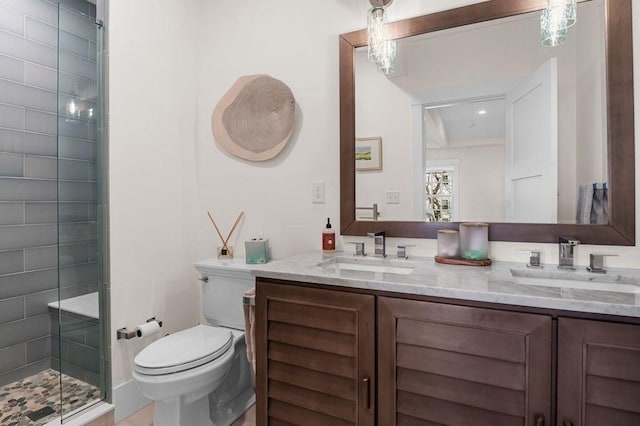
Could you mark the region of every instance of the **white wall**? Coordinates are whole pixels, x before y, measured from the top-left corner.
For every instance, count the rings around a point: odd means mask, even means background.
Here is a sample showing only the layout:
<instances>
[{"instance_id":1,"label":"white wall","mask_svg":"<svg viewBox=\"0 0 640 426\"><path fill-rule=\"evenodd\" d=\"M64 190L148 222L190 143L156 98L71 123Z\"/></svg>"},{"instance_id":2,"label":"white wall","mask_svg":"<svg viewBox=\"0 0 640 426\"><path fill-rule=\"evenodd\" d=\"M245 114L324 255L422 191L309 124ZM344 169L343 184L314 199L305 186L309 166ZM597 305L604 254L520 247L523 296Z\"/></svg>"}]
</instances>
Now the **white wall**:
<instances>
[{"instance_id":1,"label":"white wall","mask_svg":"<svg viewBox=\"0 0 640 426\"><path fill-rule=\"evenodd\" d=\"M129 381L132 357L147 342L115 340L115 328L132 327L154 314L163 319L167 333L195 324L199 316L199 290L192 264L195 260L214 256L218 240L205 214L210 209L224 232L228 231L237 214L243 209L247 217L232 242L243 255L242 241L262 231L270 239L273 258L282 258L303 251L320 249L321 231L328 215L339 230L339 159L338 34L364 27L367 0L328 0L319 5L296 0L214 2L203 0L112 0L110 10L110 183L113 370L113 386ZM298 102L298 127L288 147L275 159L262 163L249 163L230 156L212 139L209 117L216 103L239 76L264 72L289 84ZM543 262L555 262L558 254L555 244L491 243L490 256L496 259L526 261L526 255L516 251L535 247L543 251ZM403 0L390 8L391 20L413 16L472 2L443 0ZM620 257L606 259L610 266L640 266L640 248L582 246L577 248L577 263L587 265L589 252L615 253ZM326 182L326 204L311 204L311 182L319 179ZM434 240L402 241L415 244L410 254L434 255L436 247ZM640 31L634 32L636 58L640 58ZM340 249L345 241L369 241L363 237L347 237L337 240ZM634 27L640 26L640 10L634 9ZM636 105L640 105L640 84L636 84ZM636 188L640 188L640 166L636 178ZM640 164L640 148L636 148L636 162Z\"/></svg>"},{"instance_id":2,"label":"white wall","mask_svg":"<svg viewBox=\"0 0 640 426\"><path fill-rule=\"evenodd\" d=\"M198 257L196 248L197 230L196 120L195 49L194 19L197 1L147 0L131 1L115 0L110 3L110 169L111 319L113 386L129 381L133 357L149 340L115 341L115 330L122 327L132 328L153 316L164 321L163 333L174 332L196 323L199 317L198 287L192 264Z\"/></svg>"},{"instance_id":3,"label":"white wall","mask_svg":"<svg viewBox=\"0 0 640 426\"><path fill-rule=\"evenodd\" d=\"M576 128L576 163L582 165L576 171L576 185L592 182L607 182L607 145L601 142L607 139L606 124L606 109L602 106L606 105L606 73L605 64L597 63L592 60L595 52L600 52L603 57L605 53L604 39L593 36L604 32L604 22L600 19L596 19L594 14L588 14L581 17L581 25L575 27L575 34L581 39L591 40L587 43L579 43L576 58L576 73L581 75L577 80L577 105L583 105L577 109L576 122L582 124ZM603 6L593 2L583 3L584 7L589 7L603 9Z\"/></svg>"},{"instance_id":4,"label":"white wall","mask_svg":"<svg viewBox=\"0 0 640 426\"><path fill-rule=\"evenodd\" d=\"M503 166L505 159L505 149L503 140L494 140L494 144L487 145L469 144L456 147L455 144L444 149L427 149L427 158L434 161L455 159L459 161L457 178L459 182L457 204L458 202L458 216L457 221L471 222L476 221L500 222L504 221L505 203L505 171Z\"/></svg>"},{"instance_id":5,"label":"white wall","mask_svg":"<svg viewBox=\"0 0 640 426\"><path fill-rule=\"evenodd\" d=\"M355 92L358 99L356 103L356 138L367 137L382 137L383 170L356 171L356 207L370 207L377 202L380 213L379 220L414 220L413 208L412 155L413 143L412 136L411 107L413 103L410 95L397 87L384 73L378 71L375 63L368 61L366 50L360 50L355 56L355 66L357 73ZM386 204L386 191L399 191L399 204ZM357 210L358 217L371 216L371 211Z\"/></svg>"}]
</instances>

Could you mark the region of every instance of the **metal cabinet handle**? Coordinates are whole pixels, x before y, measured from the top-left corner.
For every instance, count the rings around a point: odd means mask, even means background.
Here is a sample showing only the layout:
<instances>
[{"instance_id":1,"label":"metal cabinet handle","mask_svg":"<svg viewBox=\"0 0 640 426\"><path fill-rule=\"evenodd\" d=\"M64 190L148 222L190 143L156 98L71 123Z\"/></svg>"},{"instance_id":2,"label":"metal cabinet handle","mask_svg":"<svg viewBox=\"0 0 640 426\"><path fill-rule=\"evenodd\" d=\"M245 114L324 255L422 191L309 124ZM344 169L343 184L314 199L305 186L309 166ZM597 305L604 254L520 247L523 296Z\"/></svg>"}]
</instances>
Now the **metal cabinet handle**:
<instances>
[{"instance_id":1,"label":"metal cabinet handle","mask_svg":"<svg viewBox=\"0 0 640 426\"><path fill-rule=\"evenodd\" d=\"M370 378L366 377L362 379L362 400L364 407L367 411L370 407Z\"/></svg>"},{"instance_id":2,"label":"metal cabinet handle","mask_svg":"<svg viewBox=\"0 0 640 426\"><path fill-rule=\"evenodd\" d=\"M542 415L537 415L535 419L535 426L544 426L545 424L545 417Z\"/></svg>"}]
</instances>

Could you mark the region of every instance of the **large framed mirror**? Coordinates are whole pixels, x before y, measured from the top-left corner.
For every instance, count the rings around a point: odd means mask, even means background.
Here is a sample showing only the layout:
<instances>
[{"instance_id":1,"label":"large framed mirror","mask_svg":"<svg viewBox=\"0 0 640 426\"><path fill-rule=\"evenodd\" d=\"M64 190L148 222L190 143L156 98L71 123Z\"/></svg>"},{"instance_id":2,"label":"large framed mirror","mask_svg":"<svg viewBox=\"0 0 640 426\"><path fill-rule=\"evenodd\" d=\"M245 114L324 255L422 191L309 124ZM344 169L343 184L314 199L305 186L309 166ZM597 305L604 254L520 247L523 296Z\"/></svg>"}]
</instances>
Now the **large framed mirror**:
<instances>
[{"instance_id":1,"label":"large framed mirror","mask_svg":"<svg viewBox=\"0 0 640 426\"><path fill-rule=\"evenodd\" d=\"M398 64L396 74L386 75L368 67L366 59L367 29L340 35L340 92L341 234L359 236L382 229L391 237L436 238L438 229L456 228L459 221L482 221L490 223L490 241L557 242L559 236L572 236L585 244L635 245L635 195L633 66L631 0L583 0L578 7L578 22L569 34L570 42L556 48L539 47L540 12L547 0L491 0L388 24L390 36L398 42ZM513 109L509 97L533 75L552 75L555 110L549 121L556 126L539 138L551 146L523 148L524 152L534 151L549 161L552 178L546 190L548 200L542 203L543 193L516 192L513 174L524 166L504 160L517 148L507 139L515 126L503 117ZM606 189L606 217L580 219L582 189ZM365 141L383 139L376 168L356 168L356 138ZM460 194L460 202L444 199L445 208L435 213L433 193L429 193L429 178L448 185ZM479 65L473 71L473 79L460 80L468 68L463 59L480 48L471 43L493 47L493 51L480 56L490 57L492 65ZM480 136L469 136L469 128L482 128L478 114L495 117L494 108L502 114L493 128L480 129ZM534 111L535 123L523 126L522 134L541 127L541 113ZM512 47L515 38L524 38L526 47ZM380 215L374 221L371 208L375 203ZM482 156L491 159L483 170L480 166ZM516 52L533 51L529 57L516 56ZM442 84L442 75L456 83ZM517 79L504 71L516 69ZM467 191L480 201L473 205ZM540 183L527 185L539 192ZM504 31L515 28L517 36ZM493 174L495 183L490 183L488 174ZM509 48L499 44L508 39ZM440 173L452 169L451 176ZM472 137L483 143L468 142Z\"/></svg>"}]
</instances>

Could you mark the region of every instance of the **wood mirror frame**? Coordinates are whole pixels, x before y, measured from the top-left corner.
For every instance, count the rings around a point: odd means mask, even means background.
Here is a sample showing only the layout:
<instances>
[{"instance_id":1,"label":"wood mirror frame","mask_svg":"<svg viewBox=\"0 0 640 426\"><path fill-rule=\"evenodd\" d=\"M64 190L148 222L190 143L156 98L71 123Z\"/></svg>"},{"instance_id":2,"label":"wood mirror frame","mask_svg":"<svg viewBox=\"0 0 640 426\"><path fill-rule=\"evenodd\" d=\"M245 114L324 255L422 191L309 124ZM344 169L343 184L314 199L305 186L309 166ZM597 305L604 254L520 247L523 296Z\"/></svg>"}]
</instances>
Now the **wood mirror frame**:
<instances>
[{"instance_id":1,"label":"wood mirror frame","mask_svg":"<svg viewBox=\"0 0 640 426\"><path fill-rule=\"evenodd\" d=\"M607 142L609 195L609 225L560 224L490 223L489 239L493 241L511 241L557 243L560 235L572 236L585 244L612 245L635 245L635 184L633 64L631 0L605 0L606 23ZM362 236L369 232L384 230L387 236L411 238L436 238L438 229L457 229L457 222L387 221L357 220L355 212L355 94L354 49L367 44L367 31L365 29L339 35L340 90L340 164L341 234ZM546 0L491 0L484 2L390 23L389 28L391 37L396 39L510 16L539 10L546 6Z\"/></svg>"}]
</instances>

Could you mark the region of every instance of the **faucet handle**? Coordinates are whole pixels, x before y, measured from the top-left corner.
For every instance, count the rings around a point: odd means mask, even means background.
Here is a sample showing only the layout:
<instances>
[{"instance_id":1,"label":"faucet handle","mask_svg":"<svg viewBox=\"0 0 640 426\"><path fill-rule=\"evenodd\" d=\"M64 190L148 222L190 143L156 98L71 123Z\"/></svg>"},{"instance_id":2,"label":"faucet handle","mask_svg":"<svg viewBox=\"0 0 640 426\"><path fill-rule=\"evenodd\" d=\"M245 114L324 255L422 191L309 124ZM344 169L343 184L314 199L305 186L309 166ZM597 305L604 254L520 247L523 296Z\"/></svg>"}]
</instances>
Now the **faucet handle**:
<instances>
[{"instance_id":1,"label":"faucet handle","mask_svg":"<svg viewBox=\"0 0 640 426\"><path fill-rule=\"evenodd\" d=\"M517 250L520 252L527 252L529 256L529 263L527 263L526 267L529 268L539 269L543 269L543 267L541 263L541 251L539 250L530 249L528 250Z\"/></svg>"},{"instance_id":2,"label":"faucet handle","mask_svg":"<svg viewBox=\"0 0 640 426\"><path fill-rule=\"evenodd\" d=\"M529 262L526 266L529 268L542 269L543 267L541 263L541 251L539 250L530 250L529 255Z\"/></svg>"},{"instance_id":3,"label":"faucet handle","mask_svg":"<svg viewBox=\"0 0 640 426\"><path fill-rule=\"evenodd\" d=\"M408 247L412 247L414 245L400 244L398 245L397 246L397 258L404 259L408 259L407 249Z\"/></svg>"},{"instance_id":4,"label":"faucet handle","mask_svg":"<svg viewBox=\"0 0 640 426\"><path fill-rule=\"evenodd\" d=\"M604 254L590 254L590 265L586 268L589 272L598 273L606 273L606 270L604 268L604 257L614 257L618 255Z\"/></svg>"},{"instance_id":5,"label":"faucet handle","mask_svg":"<svg viewBox=\"0 0 640 426\"><path fill-rule=\"evenodd\" d=\"M366 256L365 247L365 243L363 242L350 242L350 244L354 244L355 246L355 256Z\"/></svg>"}]
</instances>

